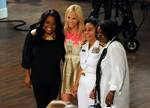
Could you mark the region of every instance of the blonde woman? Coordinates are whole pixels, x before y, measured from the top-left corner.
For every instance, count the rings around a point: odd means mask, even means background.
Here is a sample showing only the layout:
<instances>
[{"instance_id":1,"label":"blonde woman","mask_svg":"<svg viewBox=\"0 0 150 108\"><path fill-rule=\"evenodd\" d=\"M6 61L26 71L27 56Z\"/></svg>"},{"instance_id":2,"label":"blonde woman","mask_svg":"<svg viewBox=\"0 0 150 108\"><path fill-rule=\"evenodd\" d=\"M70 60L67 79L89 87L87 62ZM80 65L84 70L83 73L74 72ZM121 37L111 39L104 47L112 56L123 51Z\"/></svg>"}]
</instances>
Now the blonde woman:
<instances>
[{"instance_id":1,"label":"blonde woman","mask_svg":"<svg viewBox=\"0 0 150 108\"><path fill-rule=\"evenodd\" d=\"M77 71L79 64L79 54L81 47L82 44L84 39L83 38L83 31L84 27L83 20L83 13L82 8L78 5L75 4L68 7L65 13L65 22L64 26L65 38L65 48L66 52L64 66L63 70L63 74L61 94L61 98L62 100L67 102L69 101L71 102L73 98L73 96L71 91L77 75L78 75Z\"/></svg>"}]
</instances>

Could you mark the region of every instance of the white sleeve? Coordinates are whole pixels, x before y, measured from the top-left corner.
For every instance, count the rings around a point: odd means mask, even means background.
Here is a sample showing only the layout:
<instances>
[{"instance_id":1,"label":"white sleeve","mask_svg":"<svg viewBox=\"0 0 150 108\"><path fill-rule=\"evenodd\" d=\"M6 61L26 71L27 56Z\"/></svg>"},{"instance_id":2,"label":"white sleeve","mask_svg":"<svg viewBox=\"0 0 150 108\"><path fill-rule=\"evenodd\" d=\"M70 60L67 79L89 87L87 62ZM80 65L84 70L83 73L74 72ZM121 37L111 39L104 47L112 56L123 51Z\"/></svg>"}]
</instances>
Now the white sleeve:
<instances>
[{"instance_id":1,"label":"white sleeve","mask_svg":"<svg viewBox=\"0 0 150 108\"><path fill-rule=\"evenodd\" d=\"M125 63L126 55L123 53L125 53L123 47L119 45L121 44L116 44L114 43L111 47L110 45L109 53L111 64L111 71L110 86L110 90L116 90L116 92L119 92L120 88L121 89L123 82L126 69L124 68L126 68Z\"/></svg>"}]
</instances>

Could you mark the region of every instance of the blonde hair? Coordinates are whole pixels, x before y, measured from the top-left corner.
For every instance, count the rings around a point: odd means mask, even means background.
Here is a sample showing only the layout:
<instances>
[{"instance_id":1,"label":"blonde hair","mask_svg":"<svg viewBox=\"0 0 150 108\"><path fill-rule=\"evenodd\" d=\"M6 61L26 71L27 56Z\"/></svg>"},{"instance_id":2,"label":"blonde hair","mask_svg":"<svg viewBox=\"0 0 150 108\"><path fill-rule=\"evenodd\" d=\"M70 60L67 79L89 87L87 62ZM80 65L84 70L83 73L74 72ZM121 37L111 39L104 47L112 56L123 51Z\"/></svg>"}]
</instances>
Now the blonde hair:
<instances>
[{"instance_id":1,"label":"blonde hair","mask_svg":"<svg viewBox=\"0 0 150 108\"><path fill-rule=\"evenodd\" d=\"M68 31L68 25L66 19L67 21L67 17L69 13L74 12L77 16L78 22L79 20L78 27L78 31L79 35L83 30L84 28L83 15L83 11L80 5L74 4L70 6L69 6L66 11L65 14L65 18L64 31Z\"/></svg>"},{"instance_id":2,"label":"blonde hair","mask_svg":"<svg viewBox=\"0 0 150 108\"><path fill-rule=\"evenodd\" d=\"M59 100L54 100L50 102L46 108L65 108L67 104L63 101Z\"/></svg>"}]
</instances>

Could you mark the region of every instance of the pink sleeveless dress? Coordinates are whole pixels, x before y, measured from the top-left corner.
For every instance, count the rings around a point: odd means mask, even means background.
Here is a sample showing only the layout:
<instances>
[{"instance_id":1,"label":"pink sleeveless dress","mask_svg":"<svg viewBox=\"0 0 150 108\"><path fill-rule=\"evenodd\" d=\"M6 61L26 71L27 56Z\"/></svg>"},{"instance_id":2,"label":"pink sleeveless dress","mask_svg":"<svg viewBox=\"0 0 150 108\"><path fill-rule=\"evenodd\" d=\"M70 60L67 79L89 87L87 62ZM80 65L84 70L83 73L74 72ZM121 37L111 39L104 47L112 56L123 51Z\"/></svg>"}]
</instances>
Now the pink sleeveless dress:
<instances>
[{"instance_id":1,"label":"pink sleeveless dress","mask_svg":"<svg viewBox=\"0 0 150 108\"><path fill-rule=\"evenodd\" d=\"M73 85L73 83L75 82L78 72L77 74L77 70L79 66L79 53L81 48L82 42L83 39L81 35L78 35L78 33L74 33L72 34L68 32L66 32L65 35L66 36L65 41L65 48L66 52L64 65L63 70L62 86L61 92L67 94L71 94L71 89Z\"/></svg>"}]
</instances>

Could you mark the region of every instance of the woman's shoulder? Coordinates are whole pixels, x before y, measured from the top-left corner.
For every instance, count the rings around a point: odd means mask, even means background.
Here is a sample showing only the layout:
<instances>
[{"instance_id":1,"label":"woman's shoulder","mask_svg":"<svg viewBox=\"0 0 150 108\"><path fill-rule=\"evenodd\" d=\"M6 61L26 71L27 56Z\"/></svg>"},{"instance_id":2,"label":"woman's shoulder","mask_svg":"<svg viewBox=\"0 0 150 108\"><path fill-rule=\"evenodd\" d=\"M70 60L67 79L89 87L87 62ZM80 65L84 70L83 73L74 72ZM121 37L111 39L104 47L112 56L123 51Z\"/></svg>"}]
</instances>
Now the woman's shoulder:
<instances>
[{"instance_id":1,"label":"woman's shoulder","mask_svg":"<svg viewBox=\"0 0 150 108\"><path fill-rule=\"evenodd\" d=\"M110 47L117 47L122 46L122 43L116 40L114 41L110 44Z\"/></svg>"},{"instance_id":2,"label":"woman's shoulder","mask_svg":"<svg viewBox=\"0 0 150 108\"><path fill-rule=\"evenodd\" d=\"M117 41L113 41L115 42L112 42L108 48L111 52L123 51L124 49L124 48L121 42Z\"/></svg>"}]
</instances>

